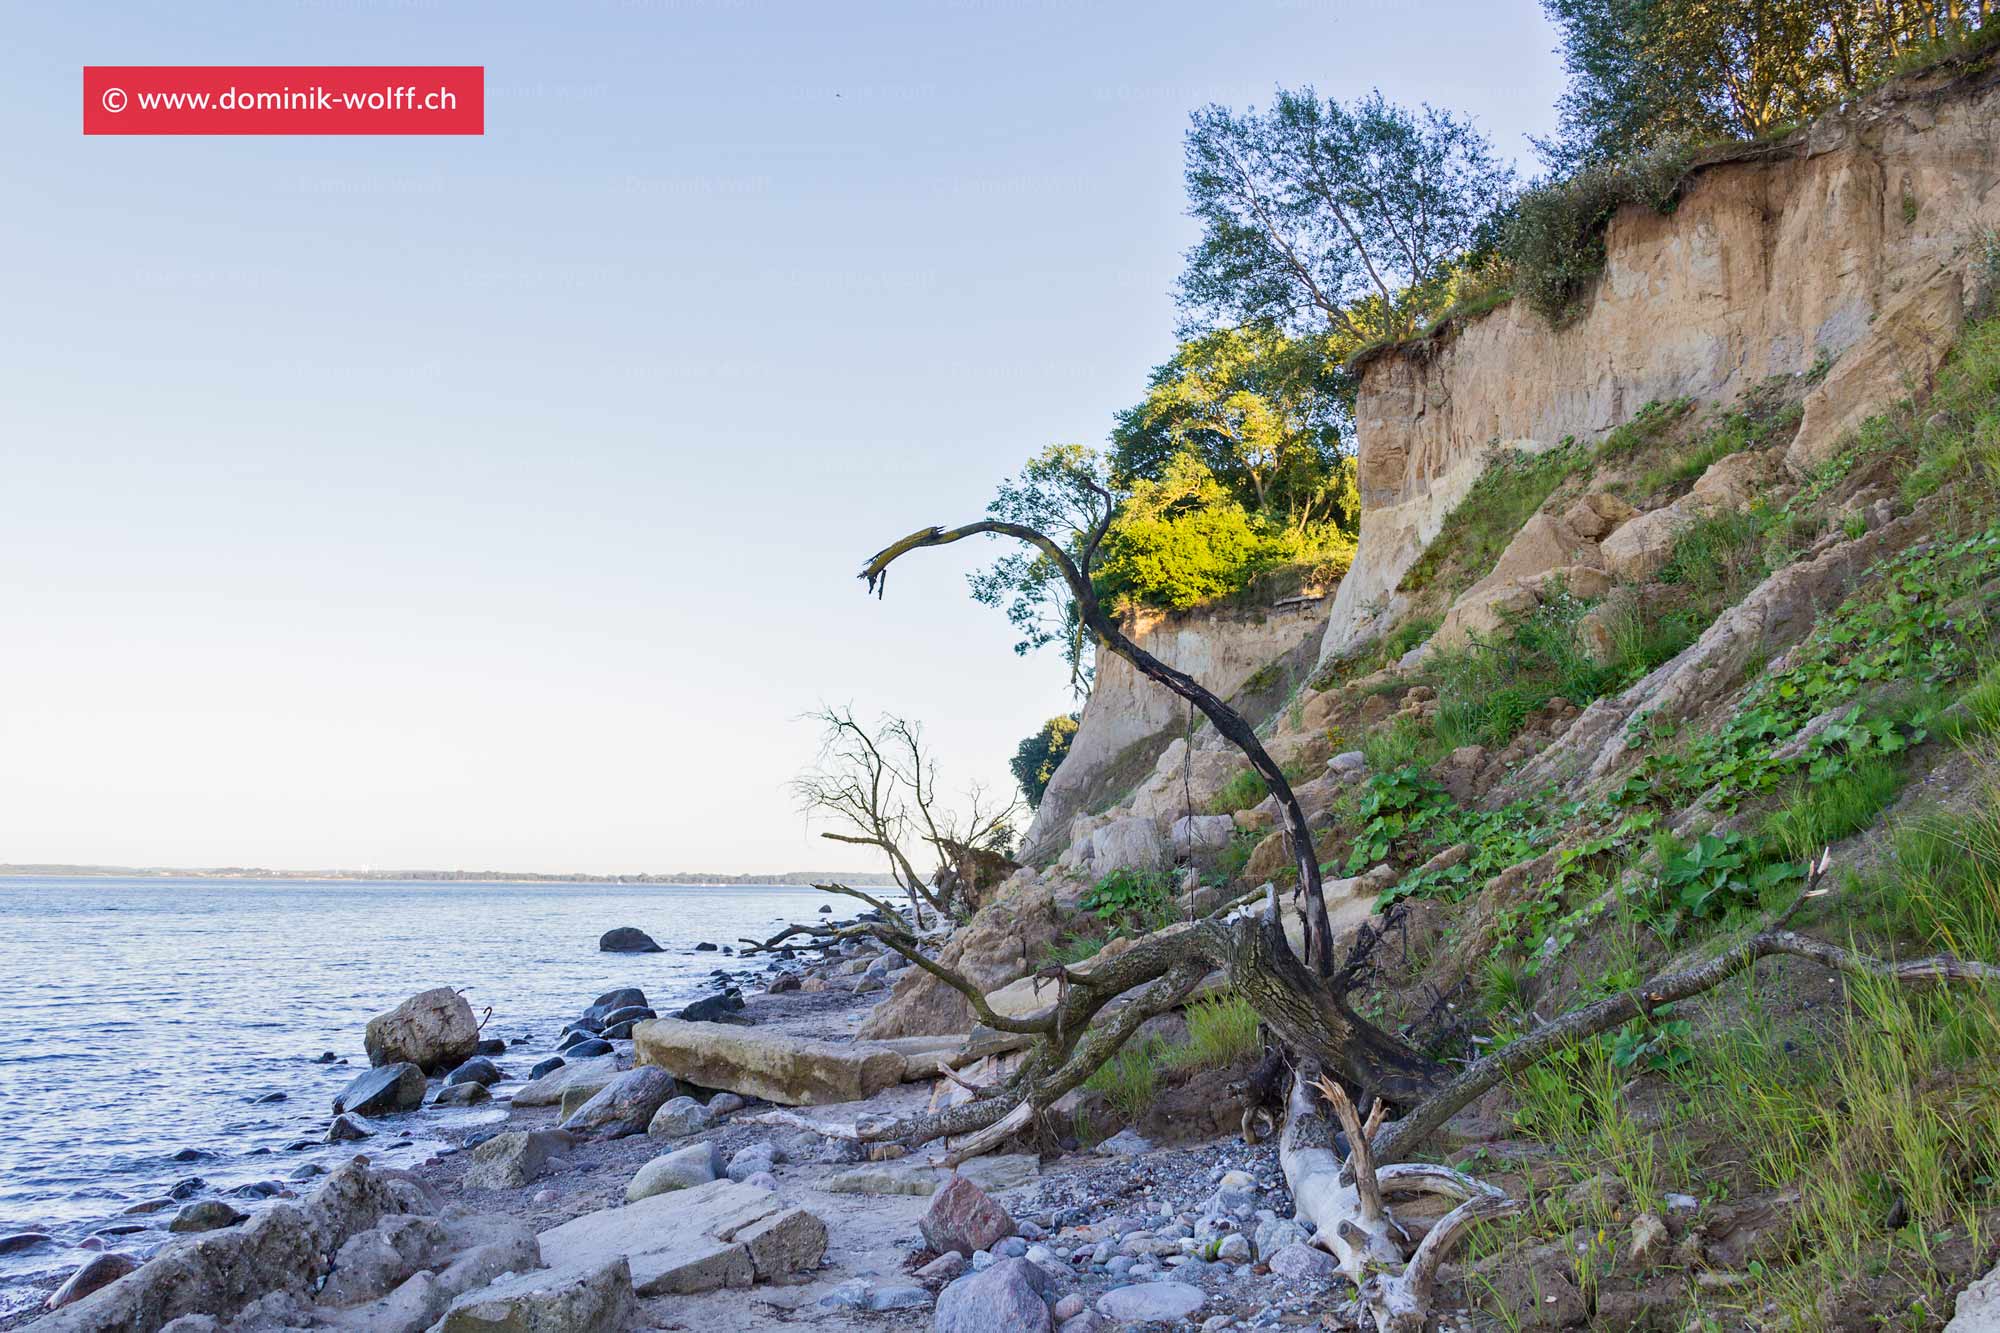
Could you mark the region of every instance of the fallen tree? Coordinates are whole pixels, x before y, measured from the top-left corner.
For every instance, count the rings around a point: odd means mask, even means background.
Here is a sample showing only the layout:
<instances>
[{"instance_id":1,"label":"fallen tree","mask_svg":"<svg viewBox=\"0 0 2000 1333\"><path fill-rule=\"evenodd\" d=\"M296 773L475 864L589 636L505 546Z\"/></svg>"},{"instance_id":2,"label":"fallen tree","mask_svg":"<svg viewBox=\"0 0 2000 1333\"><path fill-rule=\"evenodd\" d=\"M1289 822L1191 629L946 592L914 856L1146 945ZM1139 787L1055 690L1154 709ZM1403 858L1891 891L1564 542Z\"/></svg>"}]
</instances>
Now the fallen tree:
<instances>
[{"instance_id":1,"label":"fallen tree","mask_svg":"<svg viewBox=\"0 0 2000 1333\"><path fill-rule=\"evenodd\" d=\"M1812 867L1802 894L1765 926L1689 967L1661 973L1630 990L1561 1015L1454 1071L1357 1014L1349 998L1373 939L1367 933L1344 967L1336 968L1319 867L1302 810L1286 778L1244 719L1212 692L1135 644L1099 606L1090 566L1115 510L1111 493L1088 477L1078 479L1097 499L1095 523L1068 547L1034 527L1001 519L919 530L874 555L859 576L879 597L892 564L907 553L983 534L1012 538L1037 549L1069 585L1078 621L1143 674L1191 703L1238 749L1274 795L1299 876L1294 895L1303 930L1303 959L1287 939L1275 885L1257 911L1236 900L1206 917L1152 933L1086 971L1058 965L1038 974L1057 985L1054 1005L1026 1017L999 1014L969 978L927 956L914 935L892 922L870 922L821 933L873 937L959 992L987 1027L1028 1038L1026 1055L1011 1075L940 1111L856 1126L858 1138L911 1145L957 1136L949 1161L965 1160L1027 1131L1047 1139L1043 1116L1111 1057L1147 1019L1178 1006L1210 973L1219 971L1287 1048L1295 1071L1279 1155L1299 1211L1357 1289L1379 1330L1415 1331L1429 1319L1438 1267L1472 1226L1517 1210L1518 1204L1464 1173L1407 1160L1449 1119L1506 1078L1561 1050L1702 993L1776 955L1803 958L1844 974L1916 983L2000 981L2000 968L1946 956L1890 963L1787 929L1799 904L1816 895L1827 858ZM1388 1204L1389 1197L1413 1191L1454 1198L1456 1206L1414 1246ZM1344 1158L1334 1148L1333 1120L1345 1129L1349 1148ZM1364 1124L1355 1102L1373 1108Z\"/></svg>"}]
</instances>

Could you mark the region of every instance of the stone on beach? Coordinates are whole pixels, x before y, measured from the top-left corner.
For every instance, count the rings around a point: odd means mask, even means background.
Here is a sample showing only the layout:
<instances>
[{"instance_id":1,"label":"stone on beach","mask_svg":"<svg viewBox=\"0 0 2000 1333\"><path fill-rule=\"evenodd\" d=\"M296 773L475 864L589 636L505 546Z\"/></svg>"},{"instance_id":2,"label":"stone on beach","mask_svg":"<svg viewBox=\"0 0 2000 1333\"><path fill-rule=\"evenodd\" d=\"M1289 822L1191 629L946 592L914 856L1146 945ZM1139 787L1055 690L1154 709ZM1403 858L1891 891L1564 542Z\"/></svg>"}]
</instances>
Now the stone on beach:
<instances>
[{"instance_id":1,"label":"stone on beach","mask_svg":"<svg viewBox=\"0 0 2000 1333\"><path fill-rule=\"evenodd\" d=\"M634 1325L638 1312L629 1266L622 1258L614 1258L590 1267L558 1267L515 1276L458 1298L434 1327L437 1333L622 1333Z\"/></svg>"},{"instance_id":2,"label":"stone on beach","mask_svg":"<svg viewBox=\"0 0 2000 1333\"><path fill-rule=\"evenodd\" d=\"M722 1175L722 1165L719 1152L713 1143L692 1145L657 1157L640 1168L627 1187L626 1198L628 1203L668 1192L692 1188L712 1182Z\"/></svg>"},{"instance_id":3,"label":"stone on beach","mask_svg":"<svg viewBox=\"0 0 2000 1333\"><path fill-rule=\"evenodd\" d=\"M491 1094L486 1086L476 1082L465 1082L441 1088L432 1101L432 1106L467 1106L490 1100Z\"/></svg>"},{"instance_id":4,"label":"stone on beach","mask_svg":"<svg viewBox=\"0 0 2000 1333\"><path fill-rule=\"evenodd\" d=\"M246 1215L221 1200L201 1200L183 1206L169 1223L168 1231L176 1233L193 1233L210 1231L234 1225L244 1220Z\"/></svg>"},{"instance_id":5,"label":"stone on beach","mask_svg":"<svg viewBox=\"0 0 2000 1333\"><path fill-rule=\"evenodd\" d=\"M242 1224L191 1237L167 1248L142 1267L61 1309L36 1325L37 1333L99 1333L112 1329L157 1329L186 1314L208 1314L225 1320L271 1292L307 1293L329 1270L329 1259L349 1237L405 1210L394 1178L356 1160L341 1166L302 1204L279 1202Z\"/></svg>"},{"instance_id":6,"label":"stone on beach","mask_svg":"<svg viewBox=\"0 0 2000 1333\"><path fill-rule=\"evenodd\" d=\"M428 1073L449 1070L473 1055L480 1042L478 1025L464 996L447 986L419 993L391 1010L370 1020L363 1039L371 1065L380 1066L409 1061Z\"/></svg>"},{"instance_id":7,"label":"stone on beach","mask_svg":"<svg viewBox=\"0 0 2000 1333\"><path fill-rule=\"evenodd\" d=\"M482 1056L474 1056L453 1069L443 1080L448 1087L469 1082L487 1085L506 1079L507 1075L491 1060Z\"/></svg>"},{"instance_id":8,"label":"stone on beach","mask_svg":"<svg viewBox=\"0 0 2000 1333\"><path fill-rule=\"evenodd\" d=\"M1300 1283L1329 1281L1338 1271L1337 1263L1331 1255L1316 1247L1303 1243L1291 1243L1283 1246L1270 1255L1267 1261L1273 1273L1290 1281Z\"/></svg>"},{"instance_id":9,"label":"stone on beach","mask_svg":"<svg viewBox=\"0 0 2000 1333\"><path fill-rule=\"evenodd\" d=\"M598 1056L571 1059L565 1065L526 1084L515 1093L512 1104L517 1107L559 1106L565 1092L573 1088L589 1087L591 1095L605 1086L622 1071L631 1067L628 1061L613 1051Z\"/></svg>"},{"instance_id":10,"label":"stone on beach","mask_svg":"<svg viewBox=\"0 0 2000 1333\"><path fill-rule=\"evenodd\" d=\"M618 1074L563 1120L562 1129L575 1133L586 1133L605 1138L615 1138L644 1133L653 1117L663 1105L679 1093L679 1084L672 1074L661 1068L644 1066Z\"/></svg>"},{"instance_id":11,"label":"stone on beach","mask_svg":"<svg viewBox=\"0 0 2000 1333\"><path fill-rule=\"evenodd\" d=\"M1170 1281L1152 1281L1116 1288L1103 1294L1096 1302L1096 1310L1113 1321L1171 1323L1188 1318L1203 1305L1205 1298L1201 1289L1190 1284Z\"/></svg>"},{"instance_id":12,"label":"stone on beach","mask_svg":"<svg viewBox=\"0 0 2000 1333\"><path fill-rule=\"evenodd\" d=\"M642 1295L686 1294L784 1277L816 1266L826 1250L825 1224L803 1209L788 1207L772 1192L720 1179L695 1188L656 1195L622 1207L586 1214L540 1234L539 1240L544 1261L558 1268L599 1262L619 1254L630 1260L633 1287Z\"/></svg>"},{"instance_id":13,"label":"stone on beach","mask_svg":"<svg viewBox=\"0 0 2000 1333\"><path fill-rule=\"evenodd\" d=\"M997 1261L984 1269L956 1278L938 1297L933 1324L935 1333L1050 1333L1053 1321L1043 1295L1053 1288L1053 1280L1042 1268L1023 1258Z\"/></svg>"},{"instance_id":14,"label":"stone on beach","mask_svg":"<svg viewBox=\"0 0 2000 1333\"><path fill-rule=\"evenodd\" d=\"M707 1129L713 1118L707 1108L690 1096L676 1096L662 1105L649 1122L646 1133L652 1137L671 1138L681 1137Z\"/></svg>"},{"instance_id":15,"label":"stone on beach","mask_svg":"<svg viewBox=\"0 0 2000 1333\"><path fill-rule=\"evenodd\" d=\"M462 1183L469 1188L497 1190L519 1188L529 1182L550 1158L568 1150L575 1144L572 1135L560 1130L504 1132L472 1148L468 1155L473 1164L464 1175Z\"/></svg>"},{"instance_id":16,"label":"stone on beach","mask_svg":"<svg viewBox=\"0 0 2000 1333\"><path fill-rule=\"evenodd\" d=\"M325 1142L332 1143L357 1141L373 1137L380 1130L377 1126L362 1116L352 1113L344 1113L334 1118L325 1136Z\"/></svg>"},{"instance_id":17,"label":"stone on beach","mask_svg":"<svg viewBox=\"0 0 2000 1333\"><path fill-rule=\"evenodd\" d=\"M785 1105L810 1105L864 1100L902 1081L907 1060L895 1051L863 1043L838 1044L719 1024L656 1018L639 1023L632 1034L640 1063L660 1067L693 1085L724 1090Z\"/></svg>"},{"instance_id":18,"label":"stone on beach","mask_svg":"<svg viewBox=\"0 0 2000 1333\"><path fill-rule=\"evenodd\" d=\"M79 1301L132 1272L139 1266L135 1259L119 1252L106 1252L95 1256L76 1269L47 1300L46 1307L51 1310L60 1310Z\"/></svg>"},{"instance_id":19,"label":"stone on beach","mask_svg":"<svg viewBox=\"0 0 2000 1333\"><path fill-rule=\"evenodd\" d=\"M414 1062L398 1062L363 1071L350 1081L332 1103L333 1113L352 1112L364 1115L376 1115L414 1109L422 1105L427 1085L423 1070Z\"/></svg>"},{"instance_id":20,"label":"stone on beach","mask_svg":"<svg viewBox=\"0 0 2000 1333\"><path fill-rule=\"evenodd\" d=\"M931 1249L940 1252L956 1250L968 1256L982 1250L990 1250L995 1243L1015 1232L1015 1224L1008 1212L971 1181L961 1176L956 1176L936 1192L919 1226L924 1239Z\"/></svg>"}]
</instances>

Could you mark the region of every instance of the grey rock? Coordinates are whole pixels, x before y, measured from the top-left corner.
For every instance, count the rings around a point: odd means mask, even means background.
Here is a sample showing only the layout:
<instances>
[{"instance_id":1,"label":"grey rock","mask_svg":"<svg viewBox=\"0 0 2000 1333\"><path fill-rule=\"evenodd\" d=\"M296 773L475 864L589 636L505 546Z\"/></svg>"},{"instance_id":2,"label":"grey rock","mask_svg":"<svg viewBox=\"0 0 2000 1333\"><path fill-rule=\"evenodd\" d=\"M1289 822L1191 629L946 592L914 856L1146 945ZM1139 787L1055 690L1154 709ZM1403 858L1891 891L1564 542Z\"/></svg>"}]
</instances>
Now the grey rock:
<instances>
[{"instance_id":1,"label":"grey rock","mask_svg":"<svg viewBox=\"0 0 2000 1333\"><path fill-rule=\"evenodd\" d=\"M729 1160L726 1173L732 1180L741 1181L755 1174L770 1173L779 1160L781 1155L775 1146L767 1141L740 1148Z\"/></svg>"},{"instance_id":2,"label":"grey rock","mask_svg":"<svg viewBox=\"0 0 2000 1333\"><path fill-rule=\"evenodd\" d=\"M816 1267L826 1251L826 1225L801 1208L789 1207L770 1192L719 1179L691 1189L652 1196L626 1206L589 1213L539 1234L544 1262L559 1267L583 1264L621 1253L631 1261L634 1288L643 1296L692 1293L783 1278Z\"/></svg>"},{"instance_id":3,"label":"grey rock","mask_svg":"<svg viewBox=\"0 0 2000 1333\"><path fill-rule=\"evenodd\" d=\"M707 1129L712 1119L709 1110L690 1096L677 1096L664 1103L649 1121L646 1132L652 1137L671 1138L681 1137Z\"/></svg>"},{"instance_id":4,"label":"grey rock","mask_svg":"<svg viewBox=\"0 0 2000 1333\"><path fill-rule=\"evenodd\" d=\"M21 1253L44 1247L52 1242L53 1238L50 1234L30 1231L10 1234L0 1238L0 1255Z\"/></svg>"},{"instance_id":5,"label":"grey rock","mask_svg":"<svg viewBox=\"0 0 2000 1333\"><path fill-rule=\"evenodd\" d=\"M1132 1156L1141 1155L1153 1151L1153 1144L1135 1131L1128 1128L1097 1145L1096 1151L1103 1154L1118 1156Z\"/></svg>"},{"instance_id":6,"label":"grey rock","mask_svg":"<svg viewBox=\"0 0 2000 1333\"><path fill-rule=\"evenodd\" d=\"M432 1101L432 1106L467 1106L490 1100L491 1094L485 1085L475 1082L465 1082L441 1088Z\"/></svg>"},{"instance_id":7,"label":"grey rock","mask_svg":"<svg viewBox=\"0 0 2000 1333\"><path fill-rule=\"evenodd\" d=\"M369 1069L357 1075L332 1102L333 1113L352 1112L364 1115L376 1115L414 1109L422 1105L427 1086L423 1070L415 1063L402 1062Z\"/></svg>"},{"instance_id":8,"label":"grey rock","mask_svg":"<svg viewBox=\"0 0 2000 1333\"><path fill-rule=\"evenodd\" d=\"M1160 1281L1137 1283L1108 1291L1098 1298L1094 1307L1106 1318L1116 1321L1171 1323L1186 1319L1203 1305L1206 1297L1200 1288L1181 1282Z\"/></svg>"},{"instance_id":9,"label":"grey rock","mask_svg":"<svg viewBox=\"0 0 2000 1333\"><path fill-rule=\"evenodd\" d=\"M620 1333L633 1327L638 1313L629 1264L621 1256L593 1267L539 1270L506 1279L458 1298L435 1326L435 1333Z\"/></svg>"},{"instance_id":10,"label":"grey rock","mask_svg":"<svg viewBox=\"0 0 2000 1333\"><path fill-rule=\"evenodd\" d=\"M657 1157L640 1168L628 1185L626 1196L628 1203L671 1191L688 1189L715 1181L720 1174L721 1162L716 1146L710 1143L693 1145Z\"/></svg>"},{"instance_id":11,"label":"grey rock","mask_svg":"<svg viewBox=\"0 0 2000 1333\"><path fill-rule=\"evenodd\" d=\"M747 1104L744 1098L732 1092L719 1092L709 1099L705 1107L711 1115L717 1117L740 1110Z\"/></svg>"},{"instance_id":12,"label":"grey rock","mask_svg":"<svg viewBox=\"0 0 2000 1333\"><path fill-rule=\"evenodd\" d=\"M598 947L600 951L619 953L656 953L665 951L647 934L636 927L617 927L601 936Z\"/></svg>"},{"instance_id":13,"label":"grey rock","mask_svg":"<svg viewBox=\"0 0 2000 1333\"><path fill-rule=\"evenodd\" d=\"M517 1131L500 1134L468 1150L472 1164L461 1180L466 1188L497 1190L520 1188L528 1183L551 1158L568 1151L574 1144L573 1136L561 1130Z\"/></svg>"},{"instance_id":14,"label":"grey rock","mask_svg":"<svg viewBox=\"0 0 2000 1333\"><path fill-rule=\"evenodd\" d=\"M995 1243L991 1248L996 1258L1017 1258L1026 1257L1029 1248L1027 1242L1018 1236L1005 1238Z\"/></svg>"},{"instance_id":15,"label":"grey rock","mask_svg":"<svg viewBox=\"0 0 2000 1333\"><path fill-rule=\"evenodd\" d=\"M235 1225L244 1220L246 1215L221 1200L201 1200L183 1206L169 1224L169 1231L177 1233L205 1232Z\"/></svg>"},{"instance_id":16,"label":"grey rock","mask_svg":"<svg viewBox=\"0 0 2000 1333\"><path fill-rule=\"evenodd\" d=\"M1216 1249L1215 1257L1225 1262L1236 1264L1250 1263L1254 1257L1251 1242L1239 1233L1223 1236Z\"/></svg>"},{"instance_id":17,"label":"grey rock","mask_svg":"<svg viewBox=\"0 0 2000 1333\"><path fill-rule=\"evenodd\" d=\"M1329 1282L1339 1271L1333 1256L1318 1248L1300 1243L1284 1245L1267 1259L1271 1272L1294 1283Z\"/></svg>"},{"instance_id":18,"label":"grey rock","mask_svg":"<svg viewBox=\"0 0 2000 1333\"><path fill-rule=\"evenodd\" d=\"M962 1276L948 1285L938 1298L934 1319L934 1333L1051 1333L1053 1322L1043 1294L1052 1290L1052 1281L1044 1271L1023 1259L997 1261L983 1270Z\"/></svg>"},{"instance_id":19,"label":"grey rock","mask_svg":"<svg viewBox=\"0 0 2000 1333\"><path fill-rule=\"evenodd\" d=\"M469 1082L489 1086L508 1077L491 1060L480 1056L475 1056L456 1067L443 1079L447 1087Z\"/></svg>"},{"instance_id":20,"label":"grey rock","mask_svg":"<svg viewBox=\"0 0 2000 1333\"><path fill-rule=\"evenodd\" d=\"M968 1266L968 1260L964 1255L956 1251L948 1251L916 1270L916 1275L927 1280L936 1281L947 1281L962 1274Z\"/></svg>"},{"instance_id":21,"label":"grey rock","mask_svg":"<svg viewBox=\"0 0 2000 1333\"><path fill-rule=\"evenodd\" d=\"M1308 1238L1305 1228L1295 1221L1282 1220L1273 1216L1259 1221L1253 1239L1256 1255L1267 1262L1277 1251L1289 1245L1303 1244Z\"/></svg>"},{"instance_id":22,"label":"grey rock","mask_svg":"<svg viewBox=\"0 0 2000 1333\"><path fill-rule=\"evenodd\" d=\"M374 1136L379 1130L377 1126L360 1115L348 1113L336 1116L325 1136L325 1142L333 1143L363 1140Z\"/></svg>"},{"instance_id":23,"label":"grey rock","mask_svg":"<svg viewBox=\"0 0 2000 1333\"><path fill-rule=\"evenodd\" d=\"M562 1128L573 1133L586 1133L605 1138L616 1138L643 1133L659 1108L676 1095L679 1085L671 1073L654 1066L642 1066L616 1075L562 1122Z\"/></svg>"},{"instance_id":24,"label":"grey rock","mask_svg":"<svg viewBox=\"0 0 2000 1333\"><path fill-rule=\"evenodd\" d=\"M563 1056L558 1055L549 1057L539 1062L532 1067L529 1076L531 1080L537 1080L564 1067L567 1062Z\"/></svg>"},{"instance_id":25,"label":"grey rock","mask_svg":"<svg viewBox=\"0 0 2000 1333\"><path fill-rule=\"evenodd\" d=\"M745 1177L741 1183L758 1188L774 1191L778 1189L779 1184L775 1176L769 1172L758 1172Z\"/></svg>"}]
</instances>

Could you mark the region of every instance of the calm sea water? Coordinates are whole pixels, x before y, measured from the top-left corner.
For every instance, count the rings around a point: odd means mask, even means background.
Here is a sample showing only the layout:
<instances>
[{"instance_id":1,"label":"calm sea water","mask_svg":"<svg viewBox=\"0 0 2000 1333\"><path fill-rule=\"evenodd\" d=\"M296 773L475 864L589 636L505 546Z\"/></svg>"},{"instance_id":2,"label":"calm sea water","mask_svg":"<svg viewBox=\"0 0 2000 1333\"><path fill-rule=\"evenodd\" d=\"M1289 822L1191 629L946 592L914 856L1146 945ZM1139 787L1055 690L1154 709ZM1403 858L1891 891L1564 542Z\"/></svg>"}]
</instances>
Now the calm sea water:
<instances>
[{"instance_id":1,"label":"calm sea water","mask_svg":"<svg viewBox=\"0 0 2000 1333\"><path fill-rule=\"evenodd\" d=\"M26 1302L22 1279L80 1263L77 1242L106 1225L148 1224L145 1232L106 1239L108 1247L140 1252L160 1243L170 1213L122 1218L122 1209L199 1175L211 1194L254 1181L284 1179L305 1161L331 1166L355 1149L320 1145L333 1097L366 1063L361 1041L366 1020L419 990L441 985L464 989L477 1014L492 1007L487 1036L531 1038L499 1061L516 1079L552 1050L561 1026L603 990L637 984L662 1011L711 991L713 970L750 966L718 953L692 951L696 942L764 938L782 921L811 919L824 896L808 888L0 877L0 1236L28 1230L52 1233L58 1244L0 1258L0 1313ZM368 1144L377 1161L424 1157L445 1118L494 1119L499 1111L479 1109L396 1117L416 1141L400 1149ZM619 924L646 929L667 951L649 955L600 954L597 937ZM269 1092L286 1093L284 1103L254 1104ZM314 1064L329 1049L349 1063ZM173 1160L183 1148L205 1154L198 1161Z\"/></svg>"}]
</instances>

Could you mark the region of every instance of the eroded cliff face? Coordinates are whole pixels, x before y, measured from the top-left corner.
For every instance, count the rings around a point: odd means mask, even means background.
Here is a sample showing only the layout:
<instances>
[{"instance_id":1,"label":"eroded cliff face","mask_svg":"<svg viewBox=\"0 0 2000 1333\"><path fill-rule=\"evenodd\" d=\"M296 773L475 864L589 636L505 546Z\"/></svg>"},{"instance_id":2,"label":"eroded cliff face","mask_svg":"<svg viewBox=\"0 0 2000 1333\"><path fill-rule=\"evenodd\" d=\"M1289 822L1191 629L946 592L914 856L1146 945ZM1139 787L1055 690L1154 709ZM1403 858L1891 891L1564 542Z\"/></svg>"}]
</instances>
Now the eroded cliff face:
<instances>
[{"instance_id":1,"label":"eroded cliff face","mask_svg":"<svg viewBox=\"0 0 2000 1333\"><path fill-rule=\"evenodd\" d=\"M1073 818L1125 793L1154 771L1161 754L1189 728L1188 705L1114 654L1100 653L1094 685L1070 749L1047 788L1021 854L1024 860L1046 860L1066 846ZM1134 640L1163 661L1187 673L1254 716L1277 706L1316 657L1329 604L1322 598L1292 598L1276 606L1253 609L1206 609L1183 614L1147 613L1128 629Z\"/></svg>"},{"instance_id":2,"label":"eroded cliff face","mask_svg":"<svg viewBox=\"0 0 2000 1333\"><path fill-rule=\"evenodd\" d=\"M1785 461L1797 475L1833 454L1840 440L1883 401L1921 387L1951 345L1967 308L1985 294L2000 206L2000 140L1991 133L2000 92L1986 73L1975 84L1908 84L1818 122L1781 143L1749 148L1697 170L1671 216L1629 206L1610 223L1605 271L1580 318L1558 330L1521 301L1374 360L1364 371L1356 407L1362 515L1357 559L1333 601L1322 656L1339 655L1395 619L1398 583L1498 448L1544 450L1568 436L1591 437L1616 427L1647 401L1684 397L1719 404L1772 375L1825 373L1806 396L1803 425Z\"/></svg>"}]
</instances>

